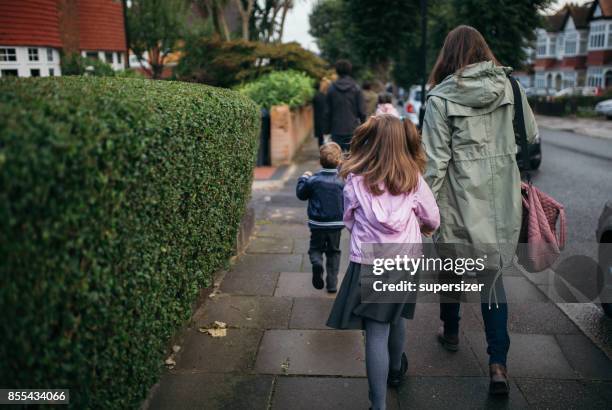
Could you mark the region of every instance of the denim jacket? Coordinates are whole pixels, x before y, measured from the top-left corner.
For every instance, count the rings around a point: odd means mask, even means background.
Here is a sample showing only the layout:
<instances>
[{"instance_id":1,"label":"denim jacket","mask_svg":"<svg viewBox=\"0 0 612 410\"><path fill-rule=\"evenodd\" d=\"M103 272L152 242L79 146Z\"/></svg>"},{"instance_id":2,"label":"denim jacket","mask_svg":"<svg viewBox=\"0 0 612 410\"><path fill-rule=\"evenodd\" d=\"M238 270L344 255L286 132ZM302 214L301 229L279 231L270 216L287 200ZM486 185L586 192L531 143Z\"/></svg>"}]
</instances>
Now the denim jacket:
<instances>
[{"instance_id":1,"label":"denim jacket","mask_svg":"<svg viewBox=\"0 0 612 410\"><path fill-rule=\"evenodd\" d=\"M343 228L343 192L344 184L343 180L339 177L337 169L323 169L309 177L302 176L298 180L296 191L297 197L301 200L308 200L308 224L311 229L339 229Z\"/></svg>"}]
</instances>

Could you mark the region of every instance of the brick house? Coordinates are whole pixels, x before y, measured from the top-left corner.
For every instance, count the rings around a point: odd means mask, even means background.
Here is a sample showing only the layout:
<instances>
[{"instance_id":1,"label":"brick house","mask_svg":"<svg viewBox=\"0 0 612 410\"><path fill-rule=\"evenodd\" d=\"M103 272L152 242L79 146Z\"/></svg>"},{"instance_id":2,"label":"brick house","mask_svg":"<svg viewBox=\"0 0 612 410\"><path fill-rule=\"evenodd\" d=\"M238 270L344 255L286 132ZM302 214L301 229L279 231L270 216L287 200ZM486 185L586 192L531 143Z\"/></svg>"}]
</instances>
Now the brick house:
<instances>
[{"instance_id":1,"label":"brick house","mask_svg":"<svg viewBox=\"0 0 612 410\"><path fill-rule=\"evenodd\" d=\"M539 89L545 89L558 91L564 88L588 86L603 88L612 87L612 0L596 0L583 6L568 5L554 15L546 16L545 25L536 31L536 56L534 64L534 86Z\"/></svg>"},{"instance_id":2,"label":"brick house","mask_svg":"<svg viewBox=\"0 0 612 410\"><path fill-rule=\"evenodd\" d=\"M18 76L22 77L39 76L54 76L61 75L60 60L63 53L77 53L87 57L101 60L109 64L116 70L123 69L127 52L123 11L123 3L119 0L21 0L19 1L0 1L0 76Z\"/></svg>"},{"instance_id":3,"label":"brick house","mask_svg":"<svg viewBox=\"0 0 612 410\"><path fill-rule=\"evenodd\" d=\"M587 80L586 85L604 88L612 88L612 0L597 0L591 6L589 12L589 32L587 64Z\"/></svg>"}]
</instances>

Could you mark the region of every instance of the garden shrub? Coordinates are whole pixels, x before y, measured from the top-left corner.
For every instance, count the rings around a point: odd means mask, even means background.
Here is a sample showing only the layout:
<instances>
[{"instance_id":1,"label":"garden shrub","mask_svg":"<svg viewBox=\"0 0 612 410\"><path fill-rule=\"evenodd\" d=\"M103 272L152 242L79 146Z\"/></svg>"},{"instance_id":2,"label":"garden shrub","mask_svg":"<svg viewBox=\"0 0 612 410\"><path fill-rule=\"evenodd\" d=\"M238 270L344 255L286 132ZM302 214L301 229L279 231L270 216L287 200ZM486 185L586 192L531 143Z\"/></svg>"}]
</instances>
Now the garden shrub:
<instances>
[{"instance_id":1,"label":"garden shrub","mask_svg":"<svg viewBox=\"0 0 612 410\"><path fill-rule=\"evenodd\" d=\"M286 71L274 72L267 74L256 80L240 87L239 91L252 99L262 107L269 108L274 105L279 105L286 104L293 108L303 105L310 102L315 93L314 84L314 80L303 73L291 71Z\"/></svg>"},{"instance_id":2,"label":"garden shrub","mask_svg":"<svg viewBox=\"0 0 612 410\"><path fill-rule=\"evenodd\" d=\"M159 375L171 336L186 322L199 289L210 284L213 272L224 266L232 253L238 226L249 196L259 128L259 110L253 102L235 92L193 84L132 79L81 77L26 79L0 79L0 307L1 314L0 385L4 388L69 388L72 408L137 408Z\"/></svg>"},{"instance_id":3,"label":"garden shrub","mask_svg":"<svg viewBox=\"0 0 612 410\"><path fill-rule=\"evenodd\" d=\"M612 93L609 92L599 96L578 96L550 97L539 96L529 97L529 101L532 108L537 114L557 116L574 115L584 115L590 112L595 115L594 106L600 102L612 98Z\"/></svg>"},{"instance_id":4,"label":"garden shrub","mask_svg":"<svg viewBox=\"0 0 612 410\"><path fill-rule=\"evenodd\" d=\"M293 70L305 73L314 78L321 78L327 74L326 62L312 52L306 50L297 43L270 43L252 42L241 40L224 41L218 38L206 38L199 36L187 37L183 52L183 56L175 70L175 74L179 80L198 82L225 87L232 87L242 83L252 81L270 72L286 70Z\"/></svg>"},{"instance_id":5,"label":"garden shrub","mask_svg":"<svg viewBox=\"0 0 612 410\"><path fill-rule=\"evenodd\" d=\"M80 55L72 53L73 54L68 54L62 57L61 62L61 66L62 74L66 76L71 75L86 75L84 74L95 76L114 76L115 72L110 65L102 61L96 59L84 57Z\"/></svg>"}]
</instances>

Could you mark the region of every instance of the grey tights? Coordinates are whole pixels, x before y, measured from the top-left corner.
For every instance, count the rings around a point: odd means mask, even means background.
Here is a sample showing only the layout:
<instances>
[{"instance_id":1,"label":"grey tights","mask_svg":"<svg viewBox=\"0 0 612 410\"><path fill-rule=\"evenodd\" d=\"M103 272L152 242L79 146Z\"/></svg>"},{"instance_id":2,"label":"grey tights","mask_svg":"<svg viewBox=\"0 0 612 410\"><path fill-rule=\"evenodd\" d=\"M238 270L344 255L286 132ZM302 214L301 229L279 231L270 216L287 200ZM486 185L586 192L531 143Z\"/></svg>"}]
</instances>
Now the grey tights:
<instances>
[{"instance_id":1,"label":"grey tights","mask_svg":"<svg viewBox=\"0 0 612 410\"><path fill-rule=\"evenodd\" d=\"M369 388L369 397L373 410L384 410L386 406L387 379L390 365L392 370L399 371L401 366L401 357L403 352L405 340L405 320L402 317L396 324L384 323L369 319L364 319L366 336L366 366Z\"/></svg>"}]
</instances>

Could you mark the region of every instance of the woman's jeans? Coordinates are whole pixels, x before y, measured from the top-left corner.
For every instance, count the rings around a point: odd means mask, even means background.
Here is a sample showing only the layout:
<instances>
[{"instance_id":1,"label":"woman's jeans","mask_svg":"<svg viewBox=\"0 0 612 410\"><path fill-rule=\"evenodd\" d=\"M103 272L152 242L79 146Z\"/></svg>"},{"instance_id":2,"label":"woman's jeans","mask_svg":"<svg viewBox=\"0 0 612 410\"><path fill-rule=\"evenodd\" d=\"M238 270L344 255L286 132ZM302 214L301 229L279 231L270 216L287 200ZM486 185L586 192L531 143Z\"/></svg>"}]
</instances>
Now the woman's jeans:
<instances>
[{"instance_id":1,"label":"woman's jeans","mask_svg":"<svg viewBox=\"0 0 612 410\"><path fill-rule=\"evenodd\" d=\"M487 351L489 355L489 364L500 364L506 366L507 355L510 344L510 340L507 327L508 315L505 292L501 274L494 283L495 271L487 271L477 275L478 284L484 284L481 293L481 310L484 323L486 338L488 346ZM441 294L440 317L444 324L444 333L449 334L459 334L460 308L461 292L446 292ZM460 281L462 277L451 273L441 272L439 277L440 283L450 283ZM493 291L490 289L494 285Z\"/></svg>"},{"instance_id":2,"label":"woman's jeans","mask_svg":"<svg viewBox=\"0 0 612 410\"><path fill-rule=\"evenodd\" d=\"M368 380L370 401L372 410L385 410L386 404L387 380L390 366L392 370L399 371L401 367L401 359L405 342L405 320L401 317L396 324L385 323L369 319L364 319L366 338L366 369Z\"/></svg>"}]
</instances>

